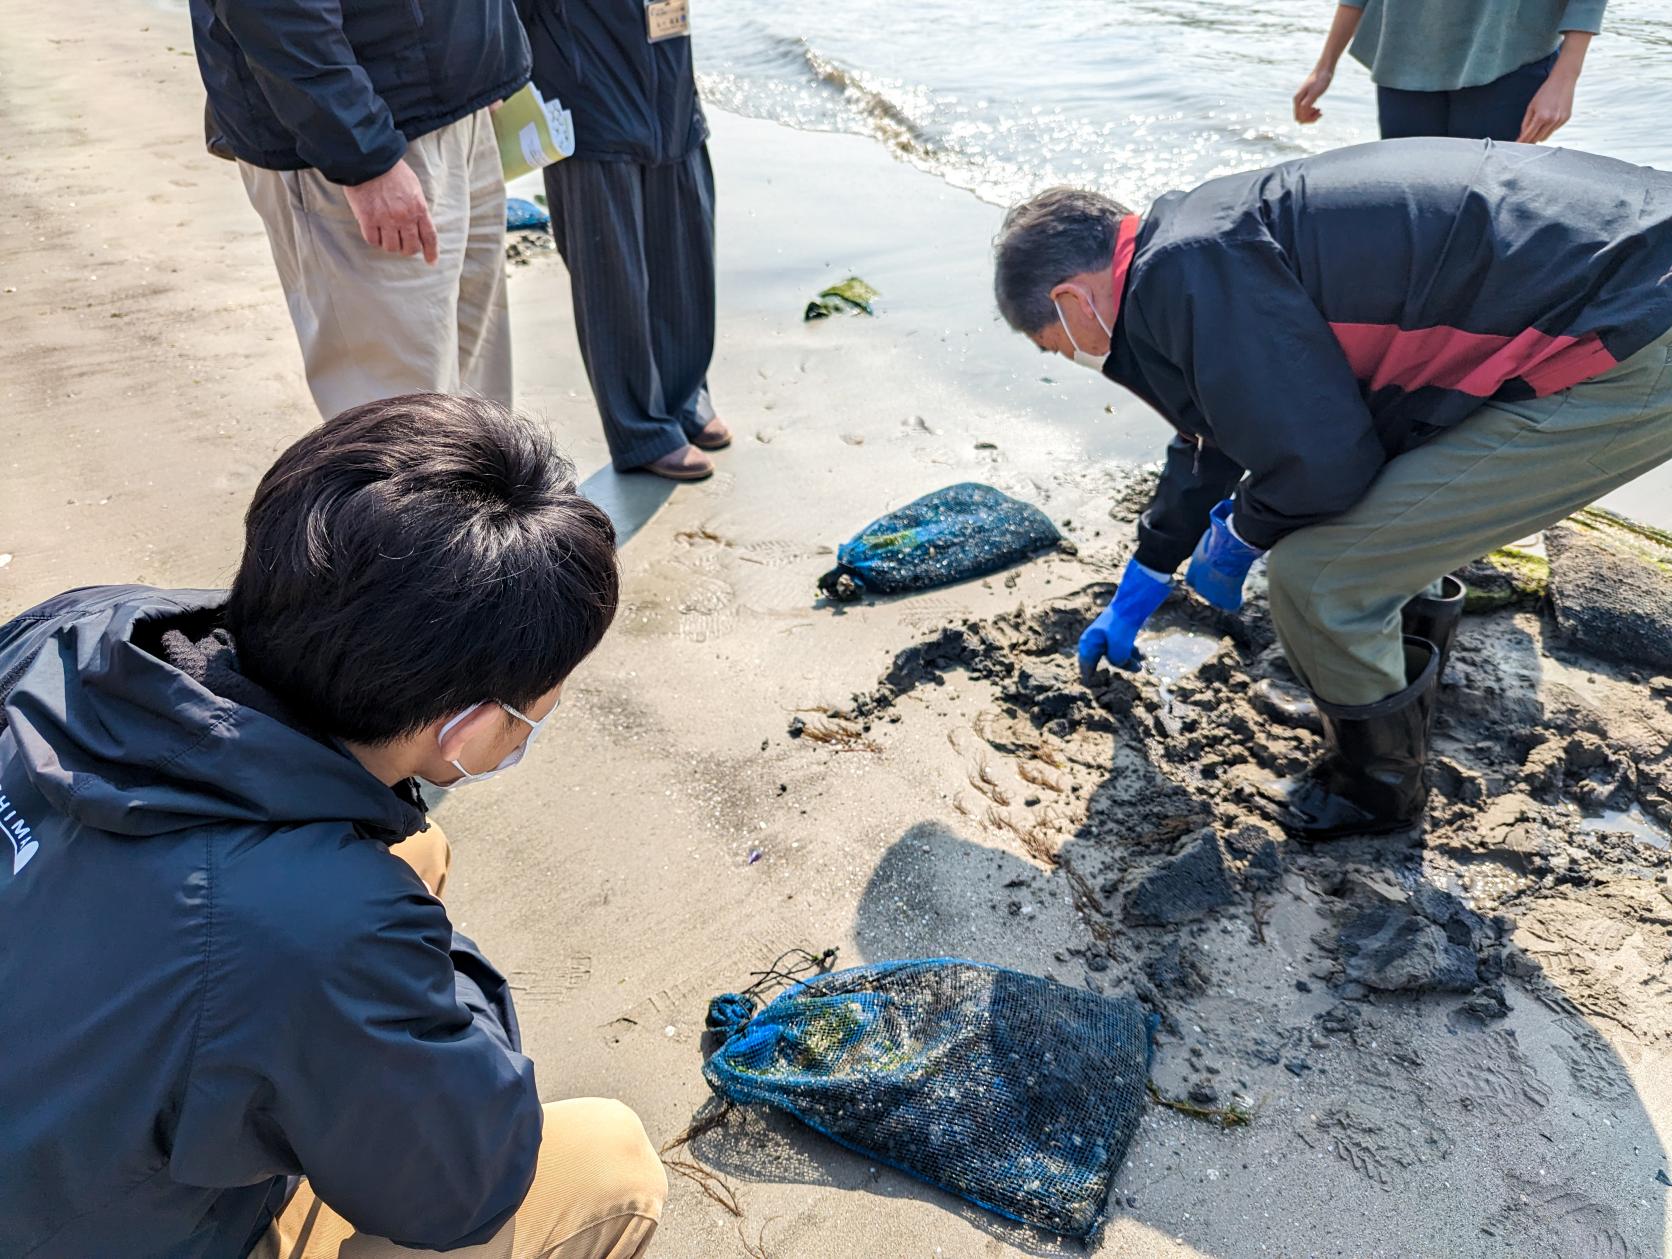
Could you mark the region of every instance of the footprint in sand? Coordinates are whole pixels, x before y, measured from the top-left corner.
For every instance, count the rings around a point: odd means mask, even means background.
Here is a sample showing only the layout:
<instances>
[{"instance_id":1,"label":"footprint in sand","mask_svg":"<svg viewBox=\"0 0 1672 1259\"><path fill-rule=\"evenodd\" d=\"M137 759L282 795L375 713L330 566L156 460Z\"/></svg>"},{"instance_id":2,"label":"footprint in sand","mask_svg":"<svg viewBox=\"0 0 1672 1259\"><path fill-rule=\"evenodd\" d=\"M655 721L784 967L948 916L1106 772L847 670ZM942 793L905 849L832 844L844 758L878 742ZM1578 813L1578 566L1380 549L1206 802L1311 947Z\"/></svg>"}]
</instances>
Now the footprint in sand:
<instances>
[{"instance_id":1,"label":"footprint in sand","mask_svg":"<svg viewBox=\"0 0 1672 1259\"><path fill-rule=\"evenodd\" d=\"M1387 1105L1362 1108L1346 1105L1320 1112L1315 1121L1316 1130L1328 1141L1335 1154L1369 1182L1389 1191L1401 1189L1412 1179L1412 1169L1445 1157L1453 1144L1444 1130L1427 1122L1419 1113L1411 1112L1406 1119L1398 1117L1398 1109L1410 1110L1404 1099L1391 1099ZM1316 1140L1303 1131L1299 1135L1311 1145Z\"/></svg>"},{"instance_id":2,"label":"footprint in sand","mask_svg":"<svg viewBox=\"0 0 1672 1259\"><path fill-rule=\"evenodd\" d=\"M694 487L697 493L705 497L721 499L730 497L736 488L736 474L724 471L717 471L707 480L696 483Z\"/></svg>"},{"instance_id":3,"label":"footprint in sand","mask_svg":"<svg viewBox=\"0 0 1672 1259\"><path fill-rule=\"evenodd\" d=\"M1509 1196L1506 1204L1493 1219L1494 1231L1512 1243L1514 1254L1530 1259L1639 1259L1647 1254L1625 1236L1616 1208L1593 1200L1565 1181L1546 1183L1512 1173L1505 1177Z\"/></svg>"},{"instance_id":4,"label":"footprint in sand","mask_svg":"<svg viewBox=\"0 0 1672 1259\"><path fill-rule=\"evenodd\" d=\"M1568 1037L1567 1041L1557 1046L1557 1052L1566 1066L1576 1088L1582 1092L1606 1102L1615 1103L1624 1101L1633 1095L1633 1085L1612 1047L1602 1035L1581 1019L1569 1017L1557 1020L1557 1025Z\"/></svg>"},{"instance_id":5,"label":"footprint in sand","mask_svg":"<svg viewBox=\"0 0 1672 1259\"><path fill-rule=\"evenodd\" d=\"M814 548L783 540L761 540L738 547L736 573L740 602L748 607L764 611L805 610L818 598L816 583L818 575L833 564L833 556L818 554Z\"/></svg>"},{"instance_id":6,"label":"footprint in sand","mask_svg":"<svg viewBox=\"0 0 1672 1259\"><path fill-rule=\"evenodd\" d=\"M576 953L558 959L555 965L534 970L511 970L508 977L510 986L519 1003L542 1005L560 1004L588 980L592 974L593 960L589 954Z\"/></svg>"},{"instance_id":7,"label":"footprint in sand","mask_svg":"<svg viewBox=\"0 0 1672 1259\"><path fill-rule=\"evenodd\" d=\"M738 615L736 591L729 581L716 576L708 576L699 573L678 598L678 634L684 641L707 642L727 635L736 626Z\"/></svg>"},{"instance_id":8,"label":"footprint in sand","mask_svg":"<svg viewBox=\"0 0 1672 1259\"><path fill-rule=\"evenodd\" d=\"M1501 1030L1476 1033L1432 1061L1425 1073L1433 1081L1438 1097L1472 1114L1489 1116L1494 1122L1528 1123L1551 1102L1552 1092L1511 1036Z\"/></svg>"},{"instance_id":9,"label":"footprint in sand","mask_svg":"<svg viewBox=\"0 0 1672 1259\"><path fill-rule=\"evenodd\" d=\"M901 611L900 618L904 624L919 632L939 629L944 626L960 623L971 618L974 614L966 604L954 597L932 596L913 596Z\"/></svg>"}]
</instances>

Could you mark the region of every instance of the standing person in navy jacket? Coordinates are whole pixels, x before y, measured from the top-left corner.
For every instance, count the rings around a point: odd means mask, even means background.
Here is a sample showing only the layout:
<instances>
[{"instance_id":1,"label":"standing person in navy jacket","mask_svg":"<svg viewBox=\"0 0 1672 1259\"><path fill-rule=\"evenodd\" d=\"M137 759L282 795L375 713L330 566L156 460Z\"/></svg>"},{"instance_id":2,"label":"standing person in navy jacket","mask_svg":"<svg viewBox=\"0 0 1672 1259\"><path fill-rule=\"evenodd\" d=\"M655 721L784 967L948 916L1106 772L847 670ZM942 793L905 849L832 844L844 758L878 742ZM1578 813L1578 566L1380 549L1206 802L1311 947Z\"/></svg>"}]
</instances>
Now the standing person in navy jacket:
<instances>
[{"instance_id":1,"label":"standing person in navy jacket","mask_svg":"<svg viewBox=\"0 0 1672 1259\"><path fill-rule=\"evenodd\" d=\"M1413 139L1353 147L1164 194L1142 217L1097 194L1055 188L1011 210L996 242L996 300L1005 319L1044 350L1069 356L1135 392L1175 428L1160 486L1138 529L1139 544L1112 603L1080 640L1081 666L1130 664L1138 630L1169 593L1174 570L1188 558L1187 583L1211 603L1235 611L1251 563L1269 553L1270 613L1291 666L1318 702L1329 752L1291 795L1283 821L1305 839L1402 829L1420 820L1433 691L1463 600L1451 570L1558 520L1672 457L1672 174L1570 151L1449 139Z\"/></svg>"},{"instance_id":2,"label":"standing person in navy jacket","mask_svg":"<svg viewBox=\"0 0 1672 1259\"><path fill-rule=\"evenodd\" d=\"M190 0L197 60L208 95L207 123L212 151L236 158L250 199L264 223L300 346L308 383L322 418L371 400L422 390L469 393L509 404L512 394L510 333L504 276L505 198L503 171L488 109L528 83L529 45L511 0Z\"/></svg>"},{"instance_id":3,"label":"standing person in navy jacket","mask_svg":"<svg viewBox=\"0 0 1672 1259\"><path fill-rule=\"evenodd\" d=\"M247 515L245 550L231 591L96 587L67 592L0 625L0 1161L0 1254L10 1259L387 1259L466 1246L485 1259L636 1259L655 1232L667 1181L637 1117L617 1101L579 1098L542 1105L504 978L450 922L443 901L449 848L425 816L415 780L453 788L511 768L556 711L565 679L606 633L619 595L613 528L539 430L489 401L418 394L355 408L300 438L263 477Z\"/></svg>"},{"instance_id":4,"label":"standing person in navy jacket","mask_svg":"<svg viewBox=\"0 0 1672 1259\"><path fill-rule=\"evenodd\" d=\"M685 0L517 0L529 30L536 88L574 112L576 154L544 171L554 238L569 272L579 344L615 467L681 480L702 480L714 472L709 453L729 446L732 435L716 414L706 383L716 335L714 180L706 143L709 135L695 81Z\"/></svg>"}]
</instances>

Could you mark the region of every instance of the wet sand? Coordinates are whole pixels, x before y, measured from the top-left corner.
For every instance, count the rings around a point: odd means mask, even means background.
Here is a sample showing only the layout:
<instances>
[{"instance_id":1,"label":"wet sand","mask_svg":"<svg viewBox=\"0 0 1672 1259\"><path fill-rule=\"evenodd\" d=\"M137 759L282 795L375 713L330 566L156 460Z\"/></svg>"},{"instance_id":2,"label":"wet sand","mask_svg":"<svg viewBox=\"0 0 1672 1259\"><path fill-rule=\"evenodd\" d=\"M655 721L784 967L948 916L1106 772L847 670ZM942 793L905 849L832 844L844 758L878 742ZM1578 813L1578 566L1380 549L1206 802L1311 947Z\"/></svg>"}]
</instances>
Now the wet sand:
<instances>
[{"instance_id":1,"label":"wet sand","mask_svg":"<svg viewBox=\"0 0 1672 1259\"><path fill-rule=\"evenodd\" d=\"M1062 639L1126 556L1133 469L1161 440L1156 420L1088 374L1040 356L994 323L983 260L998 212L892 161L867 142L720 116L714 145L722 218L722 348L711 383L739 438L713 482L682 488L607 473L557 260L541 256L512 274L521 402L544 417L623 526L627 600L612 636L574 679L560 724L517 773L459 794L439 814L458 850L449 906L512 980L545 1097L609 1093L635 1105L658 1142L678 1134L704 1101L699 1038L706 1003L791 946L841 947L843 963L951 953L1124 992L1148 986L1168 1009L1156 1080L1171 1093L1217 1075L1260 1107L1254 1124L1230 1133L1160 1109L1148 1113L1119 1181L1103 1255L1658 1255L1665 1251L1664 1129L1672 1116L1663 992L1669 939L1660 861L1602 838L1590 847L1544 811L1565 808L1569 739L1594 726L1636 766L1664 746L1665 697L1613 669L1545 653L1546 618L1525 609L1469 625L1449 692L1458 772L1439 799L1444 851L1357 845L1338 858L1279 850L1280 878L1256 894L1236 834L1248 802L1198 778L1204 731L1227 773L1305 754L1307 737L1249 715L1238 683L1263 668L1256 613L1236 627L1181 604L1163 619L1221 651L1212 681L1141 679L1122 714L1077 695L1067 731L955 661L869 716L863 741L790 739L790 717L853 708L916 642L1011 615L1009 647L1060 673ZM0 513L0 616L79 583L221 584L236 559L242 504L274 454L314 421L263 235L232 169L201 152L198 85L184 17L124 2L91 31L70 16L1 0L0 99L9 138L0 162L0 312L0 423L11 490ZM678 1176L656 1254L691 1259L764 1251L782 1258L1083 1253L999 1222L785 1124L765 1120L710 1136L696 1152L736 1188L740 1221ZM981 479L1042 504L1082 550L942 592L836 610L815 606L813 585L835 543L890 506L960 479ZM1341 928L1355 912L1408 907L1416 879L1466 893L1509 922L1481 944L1514 1010L1482 1024L1457 1013L1473 994L1342 994ZM1134 927L1121 914L1130 886L1198 837L1201 823L1219 835L1237 901L1183 927ZM853 272L885 291L880 317L802 325L799 310L818 287ZM1460 874L1519 844L1524 867L1472 890ZM1565 726L1552 769L1515 741L1516 731ZM1108 916L1080 901L1066 870L1084 868ZM1021 777L1035 761L1060 772L1060 792Z\"/></svg>"}]
</instances>

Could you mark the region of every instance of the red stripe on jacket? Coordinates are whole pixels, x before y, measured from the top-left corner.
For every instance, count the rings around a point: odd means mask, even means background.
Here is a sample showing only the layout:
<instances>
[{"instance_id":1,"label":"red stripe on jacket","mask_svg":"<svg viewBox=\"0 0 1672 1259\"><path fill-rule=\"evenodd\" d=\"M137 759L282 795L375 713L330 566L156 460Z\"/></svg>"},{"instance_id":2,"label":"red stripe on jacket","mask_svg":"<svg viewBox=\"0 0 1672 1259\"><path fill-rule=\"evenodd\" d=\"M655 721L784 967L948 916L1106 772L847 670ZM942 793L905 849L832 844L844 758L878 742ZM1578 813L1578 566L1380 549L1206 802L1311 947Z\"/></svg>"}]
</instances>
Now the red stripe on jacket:
<instances>
[{"instance_id":1,"label":"red stripe on jacket","mask_svg":"<svg viewBox=\"0 0 1672 1259\"><path fill-rule=\"evenodd\" d=\"M1331 323L1331 327L1357 378L1372 390L1393 386L1409 392L1428 385L1485 398L1493 396L1505 382L1519 377L1539 396L1551 394L1591 378L1618 363L1594 332L1577 336L1553 335L1529 329L1512 337L1469 332L1445 325L1409 330L1391 324Z\"/></svg>"}]
</instances>

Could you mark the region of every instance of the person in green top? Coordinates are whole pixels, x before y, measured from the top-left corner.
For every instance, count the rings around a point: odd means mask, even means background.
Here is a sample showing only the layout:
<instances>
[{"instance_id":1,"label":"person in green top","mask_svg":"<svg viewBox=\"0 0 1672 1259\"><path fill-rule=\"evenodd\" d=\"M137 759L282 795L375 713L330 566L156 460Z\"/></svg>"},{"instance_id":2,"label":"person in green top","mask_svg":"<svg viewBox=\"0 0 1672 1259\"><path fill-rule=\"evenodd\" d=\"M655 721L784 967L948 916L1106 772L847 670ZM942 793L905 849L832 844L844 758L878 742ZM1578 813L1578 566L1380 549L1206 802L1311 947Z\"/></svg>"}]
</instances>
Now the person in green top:
<instances>
[{"instance_id":1,"label":"person in green top","mask_svg":"<svg viewBox=\"0 0 1672 1259\"><path fill-rule=\"evenodd\" d=\"M1329 87L1341 53L1347 49L1368 68L1377 87L1380 131L1383 139L1422 135L1541 143L1570 119L1576 85L1590 40L1599 31L1606 0L1343 0L1337 9L1319 61L1294 96L1294 115L1298 123L1310 124L1322 117L1317 102Z\"/></svg>"}]
</instances>

